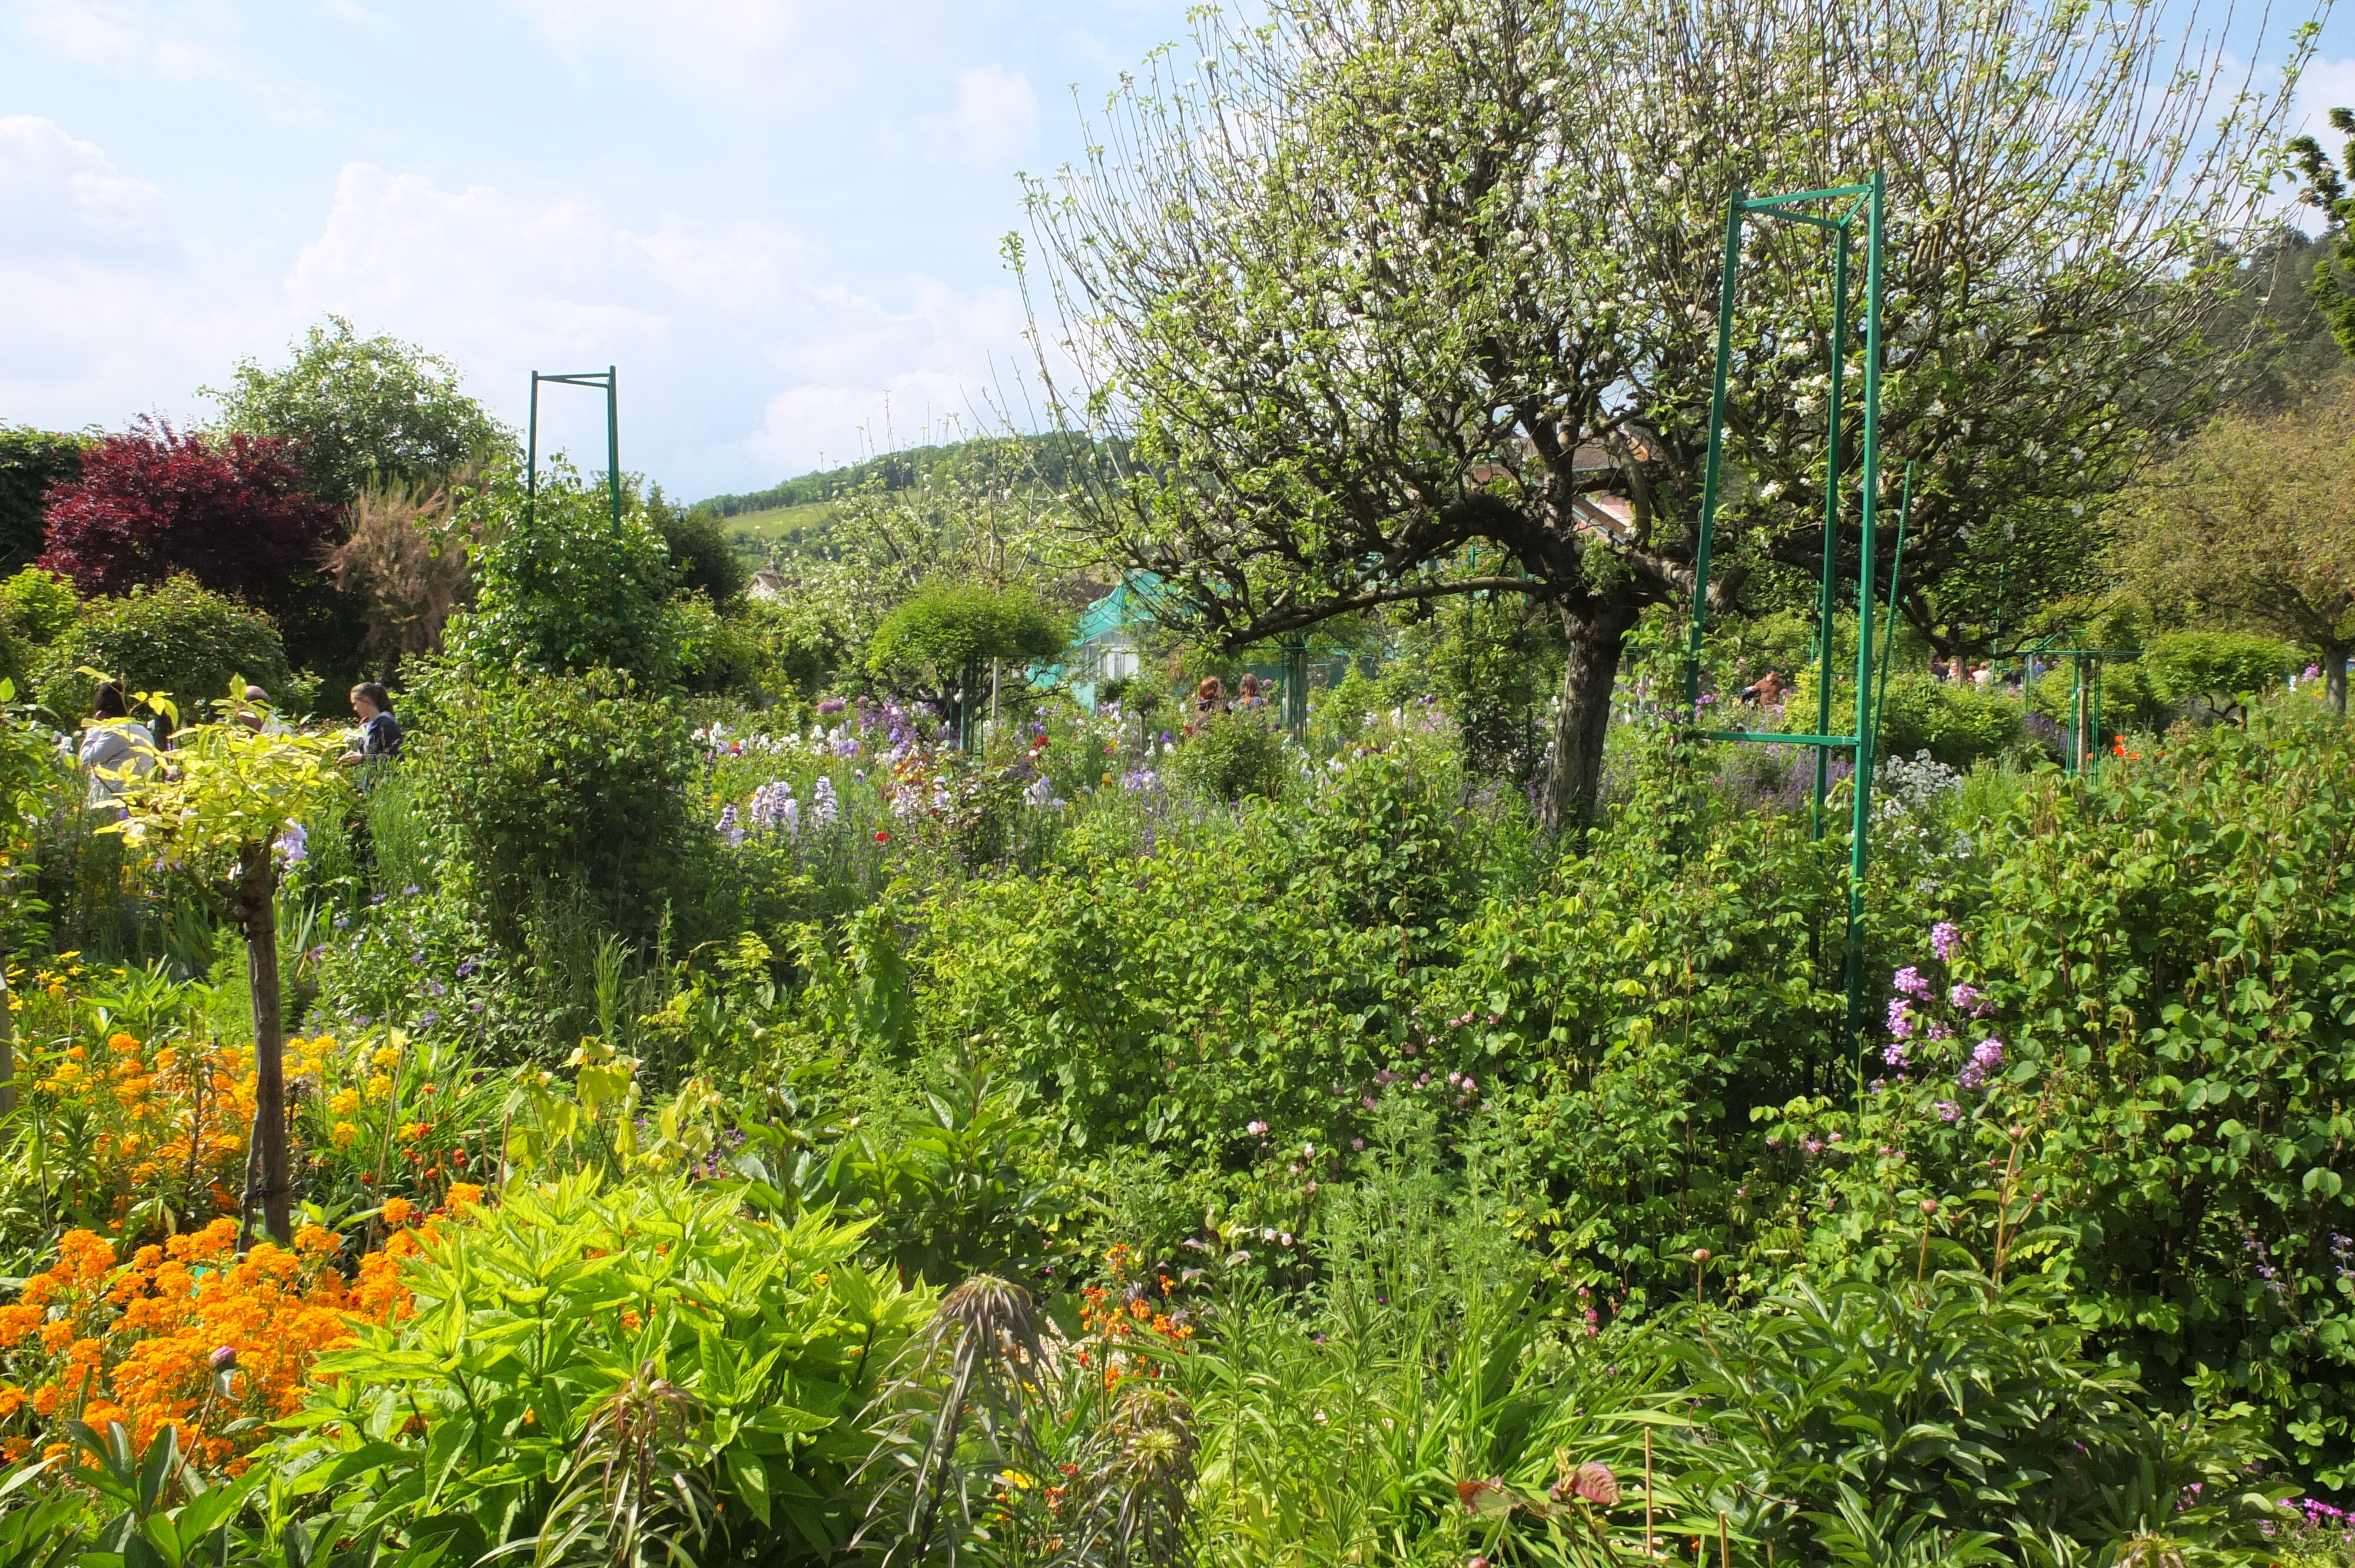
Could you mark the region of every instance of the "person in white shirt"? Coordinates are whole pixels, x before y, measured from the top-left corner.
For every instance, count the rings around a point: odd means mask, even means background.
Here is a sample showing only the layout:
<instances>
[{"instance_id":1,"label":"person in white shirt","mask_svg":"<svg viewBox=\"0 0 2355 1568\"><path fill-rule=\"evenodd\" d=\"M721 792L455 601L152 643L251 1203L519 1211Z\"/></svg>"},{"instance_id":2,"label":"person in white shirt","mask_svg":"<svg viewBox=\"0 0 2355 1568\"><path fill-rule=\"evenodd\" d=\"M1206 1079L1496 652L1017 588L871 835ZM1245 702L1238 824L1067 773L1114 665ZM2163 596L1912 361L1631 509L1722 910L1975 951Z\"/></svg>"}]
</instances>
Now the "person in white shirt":
<instances>
[{"instance_id":1,"label":"person in white shirt","mask_svg":"<svg viewBox=\"0 0 2355 1568\"><path fill-rule=\"evenodd\" d=\"M152 733L145 726L130 719L122 686L113 681L101 682L94 699L91 723L84 728L77 755L78 763L91 774L89 806L122 816L121 790L130 777L143 778L153 772L159 759Z\"/></svg>"}]
</instances>

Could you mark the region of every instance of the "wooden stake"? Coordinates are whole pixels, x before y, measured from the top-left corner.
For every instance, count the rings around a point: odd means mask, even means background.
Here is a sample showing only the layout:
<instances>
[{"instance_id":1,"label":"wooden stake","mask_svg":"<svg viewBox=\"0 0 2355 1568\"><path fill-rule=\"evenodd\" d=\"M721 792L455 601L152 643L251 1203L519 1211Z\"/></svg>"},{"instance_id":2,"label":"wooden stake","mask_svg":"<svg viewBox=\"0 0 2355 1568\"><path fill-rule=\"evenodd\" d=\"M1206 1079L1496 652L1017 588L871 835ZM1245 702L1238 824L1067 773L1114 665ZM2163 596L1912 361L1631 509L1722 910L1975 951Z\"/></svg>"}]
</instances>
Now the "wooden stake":
<instances>
[{"instance_id":1,"label":"wooden stake","mask_svg":"<svg viewBox=\"0 0 2355 1568\"><path fill-rule=\"evenodd\" d=\"M1723 1510L1719 1510L1718 1518L1721 1551L1720 1568L1731 1568L1730 1547L1730 1538L1727 1517Z\"/></svg>"}]
</instances>

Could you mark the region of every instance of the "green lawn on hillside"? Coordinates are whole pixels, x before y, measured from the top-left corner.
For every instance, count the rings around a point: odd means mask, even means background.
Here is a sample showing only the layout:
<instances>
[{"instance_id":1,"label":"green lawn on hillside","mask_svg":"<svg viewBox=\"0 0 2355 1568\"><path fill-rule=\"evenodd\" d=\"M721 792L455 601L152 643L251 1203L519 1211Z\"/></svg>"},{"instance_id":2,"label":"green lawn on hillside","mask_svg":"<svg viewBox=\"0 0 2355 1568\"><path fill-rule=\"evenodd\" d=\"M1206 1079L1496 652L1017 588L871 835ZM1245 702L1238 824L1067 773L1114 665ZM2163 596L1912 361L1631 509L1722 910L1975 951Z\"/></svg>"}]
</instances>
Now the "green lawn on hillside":
<instances>
[{"instance_id":1,"label":"green lawn on hillside","mask_svg":"<svg viewBox=\"0 0 2355 1568\"><path fill-rule=\"evenodd\" d=\"M832 502L813 502L743 514L721 521L730 546L740 556L760 563L773 556L784 560L826 555L826 545L838 503Z\"/></svg>"}]
</instances>

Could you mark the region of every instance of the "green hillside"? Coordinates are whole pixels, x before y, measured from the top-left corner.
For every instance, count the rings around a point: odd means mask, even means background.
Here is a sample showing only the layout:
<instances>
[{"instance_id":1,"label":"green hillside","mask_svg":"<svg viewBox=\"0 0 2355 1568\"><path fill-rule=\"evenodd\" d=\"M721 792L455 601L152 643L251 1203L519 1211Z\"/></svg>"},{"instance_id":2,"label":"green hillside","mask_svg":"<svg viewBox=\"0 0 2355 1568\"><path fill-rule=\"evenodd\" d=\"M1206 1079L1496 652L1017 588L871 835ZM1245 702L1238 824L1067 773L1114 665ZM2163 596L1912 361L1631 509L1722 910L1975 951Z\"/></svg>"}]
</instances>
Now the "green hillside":
<instances>
[{"instance_id":1,"label":"green hillside","mask_svg":"<svg viewBox=\"0 0 2355 1568\"><path fill-rule=\"evenodd\" d=\"M758 564L773 557L782 560L820 558L829 554L828 543L837 503L826 500L776 506L724 516L724 526L730 546L739 556Z\"/></svg>"}]
</instances>

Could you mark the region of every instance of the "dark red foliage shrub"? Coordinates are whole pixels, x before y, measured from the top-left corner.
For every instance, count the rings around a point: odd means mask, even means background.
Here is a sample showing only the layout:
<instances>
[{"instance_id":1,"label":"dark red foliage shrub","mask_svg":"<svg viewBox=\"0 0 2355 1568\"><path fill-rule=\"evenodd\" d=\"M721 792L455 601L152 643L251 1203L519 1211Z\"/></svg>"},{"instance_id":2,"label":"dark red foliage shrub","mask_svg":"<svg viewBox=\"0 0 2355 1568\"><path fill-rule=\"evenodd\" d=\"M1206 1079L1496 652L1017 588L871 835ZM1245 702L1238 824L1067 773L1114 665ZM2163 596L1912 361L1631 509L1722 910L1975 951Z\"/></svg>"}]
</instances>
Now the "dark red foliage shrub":
<instances>
[{"instance_id":1,"label":"dark red foliage shrub","mask_svg":"<svg viewBox=\"0 0 2355 1568\"><path fill-rule=\"evenodd\" d=\"M78 480L51 488L47 509L43 567L70 577L84 594L113 594L186 572L202 585L262 608L279 608L314 590L327 553L341 536L338 509L309 494L282 442L235 433L217 440L144 420L128 432L104 438L87 449Z\"/></svg>"}]
</instances>

